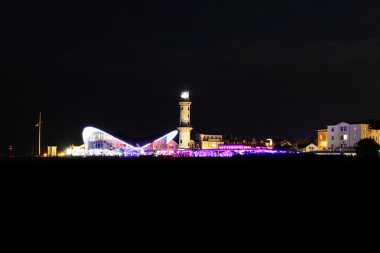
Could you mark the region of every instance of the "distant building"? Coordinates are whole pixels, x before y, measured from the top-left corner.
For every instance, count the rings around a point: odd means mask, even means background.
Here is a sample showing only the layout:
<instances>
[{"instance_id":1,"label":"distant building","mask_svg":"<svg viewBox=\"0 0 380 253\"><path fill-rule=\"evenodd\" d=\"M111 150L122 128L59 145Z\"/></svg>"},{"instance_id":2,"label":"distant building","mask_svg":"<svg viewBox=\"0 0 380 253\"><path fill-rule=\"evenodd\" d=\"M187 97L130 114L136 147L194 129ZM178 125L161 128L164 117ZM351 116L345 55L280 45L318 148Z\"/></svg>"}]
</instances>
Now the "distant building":
<instances>
[{"instance_id":1,"label":"distant building","mask_svg":"<svg viewBox=\"0 0 380 253\"><path fill-rule=\"evenodd\" d=\"M47 146L47 157L56 157L57 155L57 146Z\"/></svg>"},{"instance_id":2,"label":"distant building","mask_svg":"<svg viewBox=\"0 0 380 253\"><path fill-rule=\"evenodd\" d=\"M65 156L85 156L86 154L86 145L84 144L78 146L72 145L68 148L67 147Z\"/></svg>"},{"instance_id":3,"label":"distant building","mask_svg":"<svg viewBox=\"0 0 380 253\"><path fill-rule=\"evenodd\" d=\"M269 147L273 147L273 139L269 138L265 140L265 146Z\"/></svg>"},{"instance_id":4,"label":"distant building","mask_svg":"<svg viewBox=\"0 0 380 253\"><path fill-rule=\"evenodd\" d=\"M317 144L318 150L327 150L328 148L328 130L326 129L321 129L317 130Z\"/></svg>"},{"instance_id":5,"label":"distant building","mask_svg":"<svg viewBox=\"0 0 380 253\"><path fill-rule=\"evenodd\" d=\"M309 152L318 150L318 147L313 143L310 144L305 147L305 152Z\"/></svg>"},{"instance_id":6,"label":"distant building","mask_svg":"<svg viewBox=\"0 0 380 253\"><path fill-rule=\"evenodd\" d=\"M306 143L297 144L297 147L299 151L305 152L309 152L318 150L318 148L314 143L310 142L304 142Z\"/></svg>"},{"instance_id":7,"label":"distant building","mask_svg":"<svg viewBox=\"0 0 380 253\"><path fill-rule=\"evenodd\" d=\"M217 149L219 144L224 144L223 135L217 135L201 134L197 134L196 138L198 141L200 150L201 149Z\"/></svg>"},{"instance_id":8,"label":"distant building","mask_svg":"<svg viewBox=\"0 0 380 253\"><path fill-rule=\"evenodd\" d=\"M328 149L333 150L338 150L352 149L356 147L358 142L362 139L371 138L380 144L380 130L370 128L368 124L360 123L350 123L342 122L335 125L330 125L327 127L328 137L327 139Z\"/></svg>"},{"instance_id":9,"label":"distant building","mask_svg":"<svg viewBox=\"0 0 380 253\"><path fill-rule=\"evenodd\" d=\"M131 139L124 137L119 134L111 134L99 129L92 127L85 127L82 133L83 140L84 142L86 155L90 155L118 156L130 156L152 154L155 152L175 151L171 149L179 146L174 142L172 142L173 138L177 135L178 131L176 130L170 132L162 136L152 136L148 137ZM74 154L72 150L72 154Z\"/></svg>"}]
</instances>

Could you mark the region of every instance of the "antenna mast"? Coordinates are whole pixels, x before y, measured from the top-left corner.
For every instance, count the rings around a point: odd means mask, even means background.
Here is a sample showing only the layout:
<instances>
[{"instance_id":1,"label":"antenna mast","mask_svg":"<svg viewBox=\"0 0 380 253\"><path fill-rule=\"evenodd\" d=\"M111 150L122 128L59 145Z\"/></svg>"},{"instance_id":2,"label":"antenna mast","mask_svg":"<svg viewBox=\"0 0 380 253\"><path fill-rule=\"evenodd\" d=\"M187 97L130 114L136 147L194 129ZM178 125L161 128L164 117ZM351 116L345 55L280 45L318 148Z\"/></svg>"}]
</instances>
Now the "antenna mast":
<instances>
[{"instance_id":1,"label":"antenna mast","mask_svg":"<svg viewBox=\"0 0 380 253\"><path fill-rule=\"evenodd\" d=\"M40 158L41 154L41 127L42 123L41 116L41 111L39 114L39 120L38 125L39 129L38 130L39 134L38 137L39 135L38 140L38 155Z\"/></svg>"}]
</instances>

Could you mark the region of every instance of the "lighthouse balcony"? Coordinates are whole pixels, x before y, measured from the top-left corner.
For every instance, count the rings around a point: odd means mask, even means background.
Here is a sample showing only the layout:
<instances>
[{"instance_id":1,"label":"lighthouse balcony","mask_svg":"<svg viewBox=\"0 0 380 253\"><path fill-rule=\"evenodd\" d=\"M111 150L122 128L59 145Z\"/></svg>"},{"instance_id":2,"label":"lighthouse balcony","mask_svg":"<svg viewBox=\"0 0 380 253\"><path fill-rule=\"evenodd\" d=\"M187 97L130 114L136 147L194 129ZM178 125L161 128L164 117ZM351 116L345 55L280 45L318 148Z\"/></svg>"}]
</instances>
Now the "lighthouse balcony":
<instances>
[{"instance_id":1,"label":"lighthouse balcony","mask_svg":"<svg viewBox=\"0 0 380 253\"><path fill-rule=\"evenodd\" d=\"M190 127L190 125L191 127L190 122L180 122L180 127Z\"/></svg>"}]
</instances>

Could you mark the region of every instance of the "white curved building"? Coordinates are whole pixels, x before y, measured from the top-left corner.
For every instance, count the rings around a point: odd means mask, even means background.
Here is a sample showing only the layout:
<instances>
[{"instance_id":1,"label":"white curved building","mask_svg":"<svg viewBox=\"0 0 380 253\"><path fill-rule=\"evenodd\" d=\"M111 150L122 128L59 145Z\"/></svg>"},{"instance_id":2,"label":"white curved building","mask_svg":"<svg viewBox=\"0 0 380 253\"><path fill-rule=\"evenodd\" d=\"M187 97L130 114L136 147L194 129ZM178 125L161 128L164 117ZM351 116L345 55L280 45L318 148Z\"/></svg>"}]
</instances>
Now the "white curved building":
<instances>
[{"instance_id":1,"label":"white curved building","mask_svg":"<svg viewBox=\"0 0 380 253\"><path fill-rule=\"evenodd\" d=\"M85 127L82 133L82 137L86 148L87 155L126 156L148 155L153 154L170 154L170 152L174 152L178 148L177 144L173 140L178 133L177 129L162 136L153 136L144 138L128 139L115 134L111 134L94 127Z\"/></svg>"}]
</instances>

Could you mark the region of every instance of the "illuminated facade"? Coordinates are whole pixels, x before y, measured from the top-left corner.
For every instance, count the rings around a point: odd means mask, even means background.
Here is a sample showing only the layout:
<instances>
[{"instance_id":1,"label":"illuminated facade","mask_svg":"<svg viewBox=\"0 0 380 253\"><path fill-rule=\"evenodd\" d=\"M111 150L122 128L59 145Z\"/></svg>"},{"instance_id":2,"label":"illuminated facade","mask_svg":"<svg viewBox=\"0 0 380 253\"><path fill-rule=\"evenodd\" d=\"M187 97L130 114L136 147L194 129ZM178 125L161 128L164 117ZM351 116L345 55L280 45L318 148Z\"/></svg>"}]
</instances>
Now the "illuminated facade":
<instances>
[{"instance_id":1,"label":"illuminated facade","mask_svg":"<svg viewBox=\"0 0 380 253\"><path fill-rule=\"evenodd\" d=\"M181 93L179 104L180 106L180 117L178 129L179 133L179 149L190 149L191 147L191 140L190 133L192 129L192 128L190 124L190 110L191 102L189 98L189 92L187 91Z\"/></svg>"},{"instance_id":2,"label":"illuminated facade","mask_svg":"<svg viewBox=\"0 0 380 253\"><path fill-rule=\"evenodd\" d=\"M356 147L358 142L362 139L367 138L371 138L380 144L380 130L371 129L368 124L358 123L350 123L342 122L335 125L329 125L327 129L328 133L327 137L328 149L332 150L336 150L351 149Z\"/></svg>"},{"instance_id":3,"label":"illuminated facade","mask_svg":"<svg viewBox=\"0 0 380 253\"><path fill-rule=\"evenodd\" d=\"M156 152L160 152L162 155L164 151L168 153L173 152L177 149L177 146L173 139L178 133L177 129L165 135L160 137L158 136L141 139L132 139L128 140L123 138L114 136L99 129L92 127L86 127L83 131L82 135L86 150L87 155L128 156L142 155L146 155L153 154Z\"/></svg>"},{"instance_id":4,"label":"illuminated facade","mask_svg":"<svg viewBox=\"0 0 380 253\"><path fill-rule=\"evenodd\" d=\"M310 152L317 151L318 149L318 148L315 144L311 143L305 147L305 152Z\"/></svg>"},{"instance_id":5,"label":"illuminated facade","mask_svg":"<svg viewBox=\"0 0 380 253\"><path fill-rule=\"evenodd\" d=\"M220 145L224 144L223 137L222 135L214 135L202 134L198 134L197 137L198 140L200 145L199 148L202 149L217 149L219 145Z\"/></svg>"},{"instance_id":6,"label":"illuminated facade","mask_svg":"<svg viewBox=\"0 0 380 253\"><path fill-rule=\"evenodd\" d=\"M328 143L327 145L328 139L328 130L326 129L319 129L318 131L317 129L317 134L318 138L317 143L318 150L327 150L328 148Z\"/></svg>"}]
</instances>

